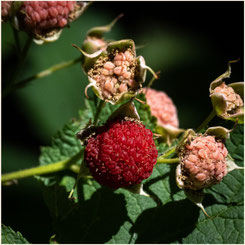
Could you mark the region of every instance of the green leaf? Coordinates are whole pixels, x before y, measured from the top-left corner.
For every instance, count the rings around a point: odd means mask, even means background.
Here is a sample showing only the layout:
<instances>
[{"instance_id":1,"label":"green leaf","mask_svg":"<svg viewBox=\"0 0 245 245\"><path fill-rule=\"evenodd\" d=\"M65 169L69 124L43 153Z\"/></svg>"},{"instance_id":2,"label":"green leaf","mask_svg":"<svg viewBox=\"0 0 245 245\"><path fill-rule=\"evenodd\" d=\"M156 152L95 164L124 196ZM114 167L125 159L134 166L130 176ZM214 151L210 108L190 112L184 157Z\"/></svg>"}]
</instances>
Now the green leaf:
<instances>
[{"instance_id":1,"label":"green leaf","mask_svg":"<svg viewBox=\"0 0 245 245\"><path fill-rule=\"evenodd\" d=\"M86 126L93 117L92 110L89 108L87 108L79 111L79 119L72 119L69 123L64 126L62 130L57 133L51 140L51 146L41 147L41 155L39 159L40 165L45 165L50 164L67 159L71 158L79 152L83 150L83 146L82 146L80 141L76 138L76 133L85 128ZM61 175L57 174L53 174L45 177L41 176L37 178L45 184L43 185L52 185L58 181L57 178ZM82 158L81 161L78 161L77 164L81 164ZM89 107L88 103L86 107Z\"/></svg>"},{"instance_id":2,"label":"green leaf","mask_svg":"<svg viewBox=\"0 0 245 245\"><path fill-rule=\"evenodd\" d=\"M140 117L140 119L145 126L153 131L155 131L156 124L157 120L154 116L151 115L151 113L149 105L140 103L141 102L135 101L134 102L134 103ZM120 105L113 105L109 103L106 103L102 110L102 111L99 118L100 123L98 124L100 125L104 124L110 116L115 110L119 108ZM93 116L95 116L96 110L97 106L98 108L99 101L95 102L93 101L95 100L85 100L85 102L87 106L92 112ZM141 94L137 96L137 98L145 102L146 101L145 96L144 94Z\"/></svg>"},{"instance_id":3,"label":"green leaf","mask_svg":"<svg viewBox=\"0 0 245 245\"><path fill-rule=\"evenodd\" d=\"M219 244L223 243L234 244L244 244L244 218L243 209L244 209L242 205L228 205L216 204L211 207L206 209L209 214L212 213L212 218L206 218L202 213L200 216L194 230L190 235L183 239L183 243L204 243L208 244L213 243Z\"/></svg>"},{"instance_id":4,"label":"green leaf","mask_svg":"<svg viewBox=\"0 0 245 245\"><path fill-rule=\"evenodd\" d=\"M2 229L1 234L2 238L1 243L4 244L30 244L22 235L20 232L16 232L14 231L9 227L2 224Z\"/></svg>"},{"instance_id":5,"label":"green leaf","mask_svg":"<svg viewBox=\"0 0 245 245\"><path fill-rule=\"evenodd\" d=\"M126 243L134 241L135 237L131 235L129 231L137 217L145 209L156 206L156 202L151 198L138 195L122 189L116 191L100 186L96 181L92 180L81 179L75 192L72 200L68 200L68 196L75 182L75 176L68 172L62 173L38 178L43 182L44 198L47 204L54 222L55 236L55 240L61 243L113 243L114 240L120 243ZM99 101L86 100L85 102L87 109L80 111L78 120L74 120L65 126L62 131L58 132L53 138L50 147L43 147L40 159L40 164L43 165L66 159L71 157L82 149L80 142L76 138L75 133L84 128L89 121L94 118ZM151 115L149 106L136 102L136 106L143 122L148 127L155 128L155 120ZM106 122L108 118L120 105L114 106L108 103L104 107L100 116L100 125ZM166 146L162 147L166 151ZM93 235L96 230L96 236ZM101 226L103 228L100 232Z\"/></svg>"},{"instance_id":6,"label":"green leaf","mask_svg":"<svg viewBox=\"0 0 245 245\"><path fill-rule=\"evenodd\" d=\"M80 179L72 200L68 200L68 195L75 182L76 176L67 171L53 176L55 181L44 187L44 197L53 218L55 240L59 243L107 243L111 244L148 243L243 243L243 171L235 170L229 173L221 183L207 190L203 204L211 218L205 217L201 210L186 198L183 191L177 187L175 177L176 164L159 164L154 167L152 175L147 179L143 181L145 191L150 197L134 194L122 188L115 190L100 186L97 182L91 179ZM80 111L80 117L64 128L52 141L52 146L44 149L41 159L43 164L48 164L53 161L70 157L81 148L80 143L75 137L75 133L86 125L95 116L97 103L90 101L86 101L87 109ZM243 128L239 126L231 134L231 138L226 142L229 152L239 166L243 166ZM149 107L136 101L135 104L142 121L149 128L154 130L157 121L151 115ZM110 114L119 107L107 103L103 109L100 118L100 125L105 123ZM163 154L170 148L166 144L156 141L159 156ZM55 156L49 155L53 150L56 154ZM179 143L174 141L173 145ZM173 154L167 157L173 157Z\"/></svg>"}]
</instances>

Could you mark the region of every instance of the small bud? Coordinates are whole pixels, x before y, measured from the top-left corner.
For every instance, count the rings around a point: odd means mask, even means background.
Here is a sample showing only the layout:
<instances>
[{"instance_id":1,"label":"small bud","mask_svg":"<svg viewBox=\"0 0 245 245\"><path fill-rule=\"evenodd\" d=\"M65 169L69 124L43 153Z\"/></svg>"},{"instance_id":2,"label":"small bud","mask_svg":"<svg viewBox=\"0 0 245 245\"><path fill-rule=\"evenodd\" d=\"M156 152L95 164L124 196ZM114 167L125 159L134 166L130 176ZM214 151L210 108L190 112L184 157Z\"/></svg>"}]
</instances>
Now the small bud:
<instances>
[{"instance_id":1,"label":"small bud","mask_svg":"<svg viewBox=\"0 0 245 245\"><path fill-rule=\"evenodd\" d=\"M217 115L222 118L226 120L230 120L235 121L242 124L244 123L244 83L242 82L234 83L227 85L225 83L222 79L229 78L231 73L230 63L237 62L235 61L230 61L228 64L228 70L210 84L210 95L214 110L215 110Z\"/></svg>"}]
</instances>

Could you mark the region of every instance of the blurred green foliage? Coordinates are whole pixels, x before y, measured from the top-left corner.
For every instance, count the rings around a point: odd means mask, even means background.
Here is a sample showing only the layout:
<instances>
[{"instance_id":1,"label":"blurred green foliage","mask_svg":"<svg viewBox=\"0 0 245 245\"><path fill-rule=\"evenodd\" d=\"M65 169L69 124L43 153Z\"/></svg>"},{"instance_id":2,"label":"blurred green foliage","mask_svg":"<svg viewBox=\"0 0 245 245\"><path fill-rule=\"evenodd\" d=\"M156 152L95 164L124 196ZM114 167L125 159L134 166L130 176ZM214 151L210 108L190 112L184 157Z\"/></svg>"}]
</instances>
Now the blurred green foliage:
<instances>
[{"instance_id":1,"label":"blurred green foliage","mask_svg":"<svg viewBox=\"0 0 245 245\"><path fill-rule=\"evenodd\" d=\"M154 83L153 88L163 90L169 94L177 106L181 127L186 128L198 126L211 110L211 104L208 94L209 83L225 71L229 60L240 58L240 63L232 65L232 74L230 82L235 82L243 80L244 50L243 2L116 2L94 2L80 18L64 30L59 40L50 44L39 46L33 43L29 52L24 66L19 75L17 80L21 80L30 76L57 63L70 60L78 57L79 53L71 44L81 44L88 29L95 26L107 24L121 13L125 15L106 36L109 39L121 39L130 38L134 39L137 46L145 46L137 50L137 55L143 55L147 64L156 71L161 70L161 78ZM2 172L8 172L38 165L39 145L48 145L53 134L58 130L70 119L77 116L78 111L84 104L84 89L88 81L78 64L71 67L58 71L47 77L31 82L28 86L9 95L2 100ZM2 187L2 222L15 230L19 230L27 240L33 243L47 243L49 238L52 234L50 217L42 198L42 194L35 179L20 180L18 186ZM16 53L12 30L8 23L2 23L2 89L6 86L11 75L15 72L16 58ZM25 33L20 32L22 47L27 37ZM22 226L25 219L26 226Z\"/></svg>"}]
</instances>

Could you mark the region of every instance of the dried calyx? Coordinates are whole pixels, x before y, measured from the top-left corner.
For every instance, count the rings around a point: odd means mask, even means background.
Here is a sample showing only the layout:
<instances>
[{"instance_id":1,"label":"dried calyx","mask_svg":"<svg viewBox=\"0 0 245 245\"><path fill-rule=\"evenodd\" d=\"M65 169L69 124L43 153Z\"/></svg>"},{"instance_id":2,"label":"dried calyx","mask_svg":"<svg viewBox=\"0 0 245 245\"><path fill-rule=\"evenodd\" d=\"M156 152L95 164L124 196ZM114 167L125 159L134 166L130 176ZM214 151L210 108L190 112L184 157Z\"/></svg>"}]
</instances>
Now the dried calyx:
<instances>
[{"instance_id":1,"label":"dried calyx","mask_svg":"<svg viewBox=\"0 0 245 245\"><path fill-rule=\"evenodd\" d=\"M87 97L87 89L91 86L97 96L101 99L112 104L116 104L121 102L125 99L128 99L136 96L139 92L146 77L146 70L149 70L157 79L157 77L150 67L146 66L144 58L142 56L136 57L135 45L133 40L108 41L103 38L103 35L111 30L114 25L123 15L121 14L108 25L95 27L89 30L81 48L74 44L72 45L82 53L82 68L88 77L89 83L85 90L85 94Z\"/></svg>"},{"instance_id":2,"label":"dried calyx","mask_svg":"<svg viewBox=\"0 0 245 245\"><path fill-rule=\"evenodd\" d=\"M108 43L106 49L101 49L92 54L88 54L77 46L73 45L75 47L84 55L84 61L82 65L85 72L88 76L89 83L85 90L86 97L87 95L87 88L92 87L96 95L101 99L112 104L116 104L122 101L136 96L139 92L146 77L146 69L150 70L155 75L151 68L145 65L145 61L142 56L136 57L135 45L133 40L121 40Z\"/></svg>"},{"instance_id":3,"label":"dried calyx","mask_svg":"<svg viewBox=\"0 0 245 245\"><path fill-rule=\"evenodd\" d=\"M210 84L210 96L212 101L213 107L217 115L223 119L235 121L239 123L243 123L244 121L244 83L242 82L232 83L228 85L227 86L223 80L226 78L229 78L231 73L231 69L230 64L237 61L230 61L228 64L228 69L225 73L220 76Z\"/></svg>"},{"instance_id":4,"label":"dried calyx","mask_svg":"<svg viewBox=\"0 0 245 245\"><path fill-rule=\"evenodd\" d=\"M96 81L97 88L100 88L103 101L104 100L117 101L123 94L129 92L134 93L139 89L141 84L136 81L137 77L137 61L135 58L135 54L132 49L128 48L127 50L123 51L116 49L112 51L109 55L104 57L102 56L98 59L93 67L89 70L88 75L91 78Z\"/></svg>"}]
</instances>

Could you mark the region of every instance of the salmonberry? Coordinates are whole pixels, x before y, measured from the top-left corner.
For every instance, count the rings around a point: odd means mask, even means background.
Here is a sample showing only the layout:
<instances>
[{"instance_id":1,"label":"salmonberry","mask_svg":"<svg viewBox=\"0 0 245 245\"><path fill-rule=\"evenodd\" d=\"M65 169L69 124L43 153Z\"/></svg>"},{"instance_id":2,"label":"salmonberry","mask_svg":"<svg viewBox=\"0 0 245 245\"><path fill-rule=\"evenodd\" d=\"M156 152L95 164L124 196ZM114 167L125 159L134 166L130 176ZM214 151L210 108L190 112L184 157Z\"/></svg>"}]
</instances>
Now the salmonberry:
<instances>
[{"instance_id":1,"label":"salmonberry","mask_svg":"<svg viewBox=\"0 0 245 245\"><path fill-rule=\"evenodd\" d=\"M85 153L85 160L88 168L89 168L92 175L100 184L108 186L112 188L129 187L141 183L141 181L147 178L151 175L153 168L156 163L158 153L153 138L152 132L139 122L134 120L115 120L117 121L109 122L101 128L97 135L88 138Z\"/></svg>"}]
</instances>

